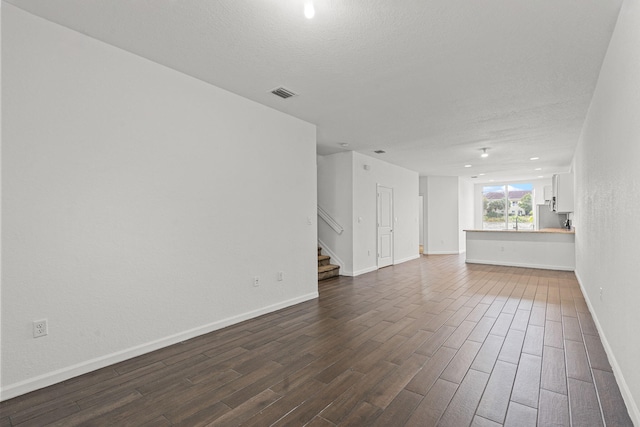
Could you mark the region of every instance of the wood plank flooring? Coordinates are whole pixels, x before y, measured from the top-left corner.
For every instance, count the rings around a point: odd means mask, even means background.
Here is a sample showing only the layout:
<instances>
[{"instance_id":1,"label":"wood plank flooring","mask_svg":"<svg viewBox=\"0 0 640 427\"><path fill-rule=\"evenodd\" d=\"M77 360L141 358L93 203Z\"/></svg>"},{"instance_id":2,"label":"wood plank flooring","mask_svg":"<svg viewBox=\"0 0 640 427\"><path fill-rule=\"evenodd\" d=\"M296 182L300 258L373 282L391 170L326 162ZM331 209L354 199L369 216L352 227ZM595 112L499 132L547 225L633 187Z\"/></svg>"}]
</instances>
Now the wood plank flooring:
<instances>
[{"instance_id":1,"label":"wood plank flooring","mask_svg":"<svg viewBox=\"0 0 640 427\"><path fill-rule=\"evenodd\" d=\"M610 366L573 272L565 272L465 264L463 255L430 256L353 278L341 277L319 283L320 298L275 312L0 403L0 426L130 425L135 426L272 426L526 426L531 425L632 426Z\"/></svg>"}]
</instances>

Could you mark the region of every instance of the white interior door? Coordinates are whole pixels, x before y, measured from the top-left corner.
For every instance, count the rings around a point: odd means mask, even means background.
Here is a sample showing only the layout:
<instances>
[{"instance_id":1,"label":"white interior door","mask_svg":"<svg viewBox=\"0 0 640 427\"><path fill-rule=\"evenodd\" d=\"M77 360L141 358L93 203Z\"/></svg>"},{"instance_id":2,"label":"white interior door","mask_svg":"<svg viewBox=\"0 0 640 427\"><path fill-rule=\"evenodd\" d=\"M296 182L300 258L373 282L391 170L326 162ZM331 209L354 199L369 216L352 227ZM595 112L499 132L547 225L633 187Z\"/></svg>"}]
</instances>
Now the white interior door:
<instances>
[{"instance_id":1,"label":"white interior door","mask_svg":"<svg viewBox=\"0 0 640 427\"><path fill-rule=\"evenodd\" d=\"M377 266L380 268L393 264L393 189L378 185L377 190Z\"/></svg>"}]
</instances>

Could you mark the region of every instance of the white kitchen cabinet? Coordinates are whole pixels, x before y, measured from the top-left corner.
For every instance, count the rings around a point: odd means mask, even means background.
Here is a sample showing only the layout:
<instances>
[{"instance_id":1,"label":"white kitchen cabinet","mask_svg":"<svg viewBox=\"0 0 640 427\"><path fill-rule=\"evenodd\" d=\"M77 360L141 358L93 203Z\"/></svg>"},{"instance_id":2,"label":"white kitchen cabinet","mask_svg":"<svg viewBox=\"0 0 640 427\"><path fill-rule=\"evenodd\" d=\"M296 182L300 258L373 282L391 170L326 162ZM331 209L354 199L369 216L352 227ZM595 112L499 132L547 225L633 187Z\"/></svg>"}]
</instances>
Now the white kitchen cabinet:
<instances>
[{"instance_id":1,"label":"white kitchen cabinet","mask_svg":"<svg viewBox=\"0 0 640 427\"><path fill-rule=\"evenodd\" d=\"M553 189L552 210L556 212L563 213L574 212L574 200L573 177L573 173L564 173L562 174L557 174L553 175L552 184Z\"/></svg>"}]
</instances>

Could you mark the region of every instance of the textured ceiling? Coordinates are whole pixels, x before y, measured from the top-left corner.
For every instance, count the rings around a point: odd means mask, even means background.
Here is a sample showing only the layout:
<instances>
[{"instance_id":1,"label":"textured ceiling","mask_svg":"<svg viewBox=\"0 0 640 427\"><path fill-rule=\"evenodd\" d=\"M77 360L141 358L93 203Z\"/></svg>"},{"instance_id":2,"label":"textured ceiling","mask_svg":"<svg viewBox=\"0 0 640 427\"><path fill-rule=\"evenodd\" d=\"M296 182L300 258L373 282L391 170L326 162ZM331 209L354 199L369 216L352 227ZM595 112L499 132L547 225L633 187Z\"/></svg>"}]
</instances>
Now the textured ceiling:
<instances>
[{"instance_id":1,"label":"textured ceiling","mask_svg":"<svg viewBox=\"0 0 640 427\"><path fill-rule=\"evenodd\" d=\"M303 17L303 0L9 0L13 4L32 13L317 125L319 154L327 154L344 150L339 143L349 143L348 148L428 175L479 176L478 181L530 178L568 170L622 0L537 0L528 2L509 0L415 0L399 2L384 0L314 0L316 15L311 21ZM284 101L267 92L281 85L300 94ZM480 148L489 147L490 158L480 159ZM376 149L386 150L387 154L373 154Z\"/></svg>"}]
</instances>

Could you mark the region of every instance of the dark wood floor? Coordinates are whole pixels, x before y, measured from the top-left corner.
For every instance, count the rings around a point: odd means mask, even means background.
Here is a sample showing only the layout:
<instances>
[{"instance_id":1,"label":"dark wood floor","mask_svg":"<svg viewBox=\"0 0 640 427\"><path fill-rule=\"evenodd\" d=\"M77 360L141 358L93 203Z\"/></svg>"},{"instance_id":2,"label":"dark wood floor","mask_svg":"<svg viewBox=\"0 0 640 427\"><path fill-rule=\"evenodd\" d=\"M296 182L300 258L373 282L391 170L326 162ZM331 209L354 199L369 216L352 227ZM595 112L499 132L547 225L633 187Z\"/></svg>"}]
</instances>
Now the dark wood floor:
<instances>
[{"instance_id":1,"label":"dark wood floor","mask_svg":"<svg viewBox=\"0 0 640 427\"><path fill-rule=\"evenodd\" d=\"M527 425L632 426L594 324L573 273L492 266L466 265L462 256L424 256L420 259L354 278L340 277L320 284L320 299L294 306L1 403L0 426L150 425L343 426L468 426Z\"/></svg>"}]
</instances>

